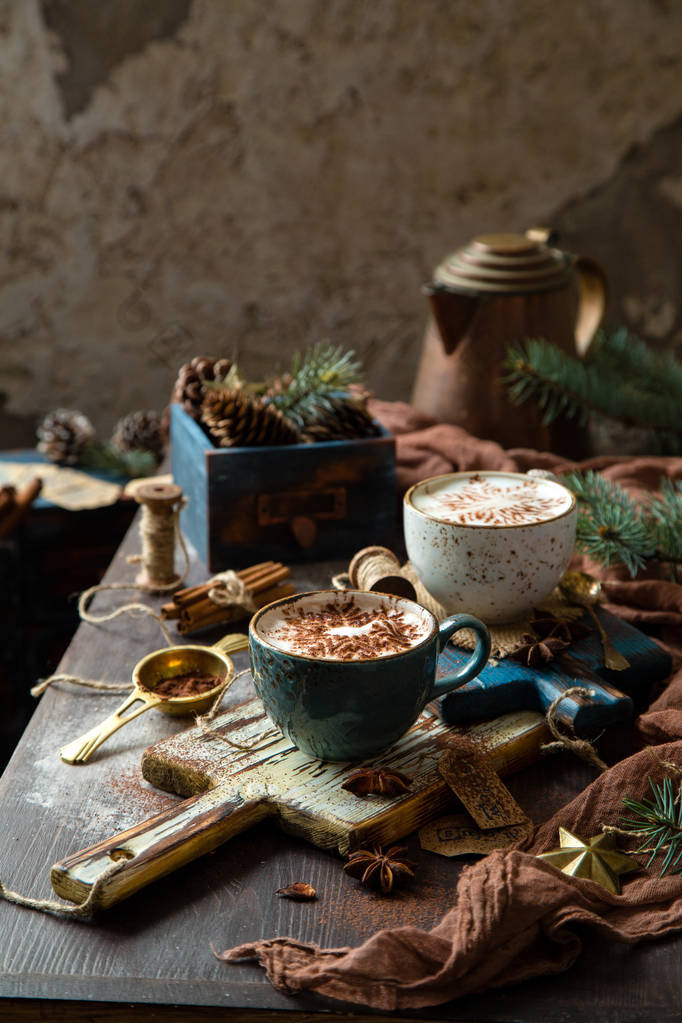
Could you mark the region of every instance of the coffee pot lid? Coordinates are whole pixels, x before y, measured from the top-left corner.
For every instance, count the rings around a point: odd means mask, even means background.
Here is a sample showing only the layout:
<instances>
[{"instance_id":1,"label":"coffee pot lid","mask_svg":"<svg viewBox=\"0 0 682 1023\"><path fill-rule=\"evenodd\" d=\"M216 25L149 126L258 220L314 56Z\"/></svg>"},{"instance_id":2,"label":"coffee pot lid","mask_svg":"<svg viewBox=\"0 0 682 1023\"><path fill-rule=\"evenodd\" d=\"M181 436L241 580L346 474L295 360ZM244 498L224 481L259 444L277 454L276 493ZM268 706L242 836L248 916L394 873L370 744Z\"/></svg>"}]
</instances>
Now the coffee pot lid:
<instances>
[{"instance_id":1,"label":"coffee pot lid","mask_svg":"<svg viewBox=\"0 0 682 1023\"><path fill-rule=\"evenodd\" d=\"M449 256L436 268L434 275L434 283L449 289L471 293L497 293L514 294L549 290L566 286L571 277L573 258L568 254L550 246L540 239L543 231L531 230L528 235L513 233L495 233L478 235L470 243Z\"/></svg>"}]
</instances>

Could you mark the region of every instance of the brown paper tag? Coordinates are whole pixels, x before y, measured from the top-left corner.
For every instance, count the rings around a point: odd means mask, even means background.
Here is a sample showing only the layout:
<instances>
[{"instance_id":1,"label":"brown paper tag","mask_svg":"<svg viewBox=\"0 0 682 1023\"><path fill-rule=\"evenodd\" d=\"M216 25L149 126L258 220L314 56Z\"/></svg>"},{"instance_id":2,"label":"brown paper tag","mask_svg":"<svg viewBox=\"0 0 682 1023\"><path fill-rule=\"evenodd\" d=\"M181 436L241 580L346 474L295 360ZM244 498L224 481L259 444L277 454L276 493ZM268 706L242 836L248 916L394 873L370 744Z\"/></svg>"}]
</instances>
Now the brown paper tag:
<instances>
[{"instance_id":1,"label":"brown paper tag","mask_svg":"<svg viewBox=\"0 0 682 1023\"><path fill-rule=\"evenodd\" d=\"M488 830L526 822L528 818L499 778L485 752L463 736L458 736L455 745L449 747L440 757L438 768L441 775L481 829Z\"/></svg>"},{"instance_id":2,"label":"brown paper tag","mask_svg":"<svg viewBox=\"0 0 682 1023\"><path fill-rule=\"evenodd\" d=\"M497 829L481 830L468 814L462 813L444 817L425 825L419 832L420 845L424 850L448 857L468 855L486 855L495 850L508 848L528 835L533 829L532 823L527 817L525 823L515 824Z\"/></svg>"}]
</instances>

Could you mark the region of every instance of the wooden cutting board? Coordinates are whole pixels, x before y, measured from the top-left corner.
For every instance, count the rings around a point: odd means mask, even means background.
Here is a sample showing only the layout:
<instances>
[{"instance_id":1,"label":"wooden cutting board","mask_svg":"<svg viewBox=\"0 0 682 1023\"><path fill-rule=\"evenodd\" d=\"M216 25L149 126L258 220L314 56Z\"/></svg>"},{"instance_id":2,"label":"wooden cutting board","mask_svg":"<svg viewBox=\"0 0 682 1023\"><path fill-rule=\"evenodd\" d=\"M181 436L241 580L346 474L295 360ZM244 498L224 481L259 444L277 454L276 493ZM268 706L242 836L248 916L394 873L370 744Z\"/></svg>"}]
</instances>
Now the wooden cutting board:
<instances>
[{"instance_id":1,"label":"wooden cutting board","mask_svg":"<svg viewBox=\"0 0 682 1023\"><path fill-rule=\"evenodd\" d=\"M213 727L236 744L254 747L243 751L213 737L203 737L195 727L149 748L143 755L142 774L153 785L189 798L159 815L90 848L75 853L53 867L50 880L58 896L80 903L87 897L95 880L116 862L122 867L103 883L96 905L107 908L268 817L286 831L318 846L344 854L366 845L392 843L458 805L436 768L444 746L455 731L465 732L490 752L495 769L505 775L537 759L540 745L549 738L543 716L533 711L514 712L485 723L454 730L427 710L407 734L374 763L400 770L413 778L409 792L396 798L374 796L362 799L340 788L343 781L360 765L319 762L296 749L267 718L257 698L217 716Z\"/></svg>"},{"instance_id":2,"label":"wooden cutting board","mask_svg":"<svg viewBox=\"0 0 682 1023\"><path fill-rule=\"evenodd\" d=\"M671 657L656 642L636 628L599 608L596 612L613 645L629 660L630 667L622 671L606 670L599 637L594 629L588 636L571 644L569 651L547 665L531 669L510 658L489 662L475 679L440 699L441 714L448 723L459 725L523 708L546 713L551 703L569 688L580 686L589 690L590 696L575 695L562 701L555 710L558 722L579 736L591 739L613 724L632 719L637 709L648 704L652 687L672 671ZM439 675L455 670L465 663L470 654L449 644L439 658Z\"/></svg>"}]
</instances>

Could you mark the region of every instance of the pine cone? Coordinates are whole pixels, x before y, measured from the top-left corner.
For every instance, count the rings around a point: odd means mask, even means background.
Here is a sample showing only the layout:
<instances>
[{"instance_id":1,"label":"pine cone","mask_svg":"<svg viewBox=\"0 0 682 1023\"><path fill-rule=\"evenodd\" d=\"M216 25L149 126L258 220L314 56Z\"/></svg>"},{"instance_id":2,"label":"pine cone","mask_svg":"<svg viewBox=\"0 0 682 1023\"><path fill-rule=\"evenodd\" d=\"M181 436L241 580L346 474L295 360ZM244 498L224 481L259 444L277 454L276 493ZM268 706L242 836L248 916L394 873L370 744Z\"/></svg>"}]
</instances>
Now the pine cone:
<instances>
[{"instance_id":1,"label":"pine cone","mask_svg":"<svg viewBox=\"0 0 682 1023\"><path fill-rule=\"evenodd\" d=\"M136 411L120 419L116 425L112 437L112 445L121 452L144 451L152 453L159 462L164 455L165 440L159 415L155 411Z\"/></svg>"},{"instance_id":2,"label":"pine cone","mask_svg":"<svg viewBox=\"0 0 682 1023\"><path fill-rule=\"evenodd\" d=\"M274 407L248 395L240 387L232 390L208 390L204 399L201 420L216 445L222 447L282 445L299 443L300 437L294 426Z\"/></svg>"},{"instance_id":3,"label":"pine cone","mask_svg":"<svg viewBox=\"0 0 682 1023\"><path fill-rule=\"evenodd\" d=\"M327 395L319 399L304 412L301 427L302 438L311 441L322 441L377 436L380 430L363 404L349 397L338 397Z\"/></svg>"},{"instance_id":4,"label":"pine cone","mask_svg":"<svg viewBox=\"0 0 682 1023\"><path fill-rule=\"evenodd\" d=\"M57 409L46 415L37 429L38 449L52 462L57 464L72 465L78 464L85 448L94 440L95 430L87 416L77 410L67 409Z\"/></svg>"},{"instance_id":5,"label":"pine cone","mask_svg":"<svg viewBox=\"0 0 682 1023\"><path fill-rule=\"evenodd\" d=\"M173 393L172 400L179 403L189 415L198 420L201 415L201 410L205 392L205 382L210 381L221 381L226 378L232 366L231 360L225 358L217 359L204 356L198 356L182 366L179 372Z\"/></svg>"}]
</instances>

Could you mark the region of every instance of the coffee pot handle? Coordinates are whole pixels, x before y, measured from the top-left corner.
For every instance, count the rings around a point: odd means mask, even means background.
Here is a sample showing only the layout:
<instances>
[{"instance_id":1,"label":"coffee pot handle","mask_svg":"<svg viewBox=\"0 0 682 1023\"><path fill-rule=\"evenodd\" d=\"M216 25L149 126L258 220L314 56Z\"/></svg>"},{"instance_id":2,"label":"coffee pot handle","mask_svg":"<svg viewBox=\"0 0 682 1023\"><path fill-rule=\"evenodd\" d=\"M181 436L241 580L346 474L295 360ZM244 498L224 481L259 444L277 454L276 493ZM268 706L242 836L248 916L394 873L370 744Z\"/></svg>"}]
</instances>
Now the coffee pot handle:
<instances>
[{"instance_id":1,"label":"coffee pot handle","mask_svg":"<svg viewBox=\"0 0 682 1023\"><path fill-rule=\"evenodd\" d=\"M595 334L601 323L604 315L607 292L607 284L605 272L595 260L585 257L577 257L575 264L579 293L579 302L575 330L575 344L579 356L584 357L587 352Z\"/></svg>"},{"instance_id":2,"label":"coffee pot handle","mask_svg":"<svg viewBox=\"0 0 682 1023\"><path fill-rule=\"evenodd\" d=\"M479 674L487 662L490 654L491 644L489 631L485 624L478 619L468 614L459 614L447 618L439 626L438 649L440 653L453 634L465 628L474 631L476 635L476 641L475 648L470 659L459 669L435 681L429 694L427 702L460 687Z\"/></svg>"}]
</instances>

